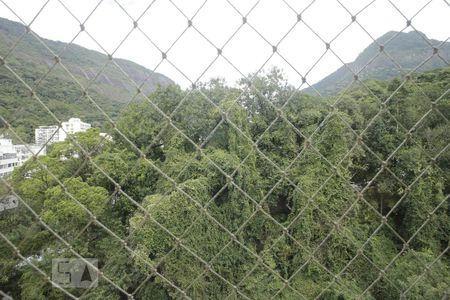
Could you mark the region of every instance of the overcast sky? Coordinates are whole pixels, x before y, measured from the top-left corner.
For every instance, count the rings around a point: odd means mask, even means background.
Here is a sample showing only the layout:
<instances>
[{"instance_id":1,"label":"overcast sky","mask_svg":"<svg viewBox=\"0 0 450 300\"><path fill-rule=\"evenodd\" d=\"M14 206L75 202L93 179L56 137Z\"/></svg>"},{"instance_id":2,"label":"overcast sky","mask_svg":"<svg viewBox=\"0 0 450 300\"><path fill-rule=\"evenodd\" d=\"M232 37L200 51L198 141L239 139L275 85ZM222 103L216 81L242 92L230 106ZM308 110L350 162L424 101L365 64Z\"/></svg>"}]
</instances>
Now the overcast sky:
<instances>
[{"instance_id":1,"label":"overcast sky","mask_svg":"<svg viewBox=\"0 0 450 300\"><path fill-rule=\"evenodd\" d=\"M374 40L388 31L414 30L406 27L406 20L411 18L414 28L426 34L430 39L445 40L449 39L450 17L450 7L446 0L391 0L394 5L386 0L339 0L341 4L336 0L302 0L262 0L255 6L256 0L115 0L0 0L0 16L19 21L18 17L28 24L32 21L31 29L41 36L49 39L75 43L102 52L114 53L114 57L126 58L168 76L183 87L189 86L191 81L197 80L206 81L213 77L224 77L231 85L245 74L259 70L264 64L264 70L276 65L283 69L290 82L296 86L302 84L300 74L307 75L308 84L314 83L343 65L330 50L324 56L325 44L306 26L308 25L326 42L332 41L331 48L345 62L352 62L361 51ZM85 23L86 30L96 41L92 40L86 33L80 33L79 21ZM161 62L161 51L167 52L168 61ZM304 11L301 16L305 23L297 23L297 13ZM242 26L242 17L250 11L246 25ZM216 47L223 48L223 57L218 57ZM138 29L133 30L133 20L138 20ZM273 46L279 43L276 54L272 56ZM351 15L355 15L359 24L351 22ZM188 19L192 19L193 28L188 28ZM322 59L310 70L322 55ZM336 37L347 26L343 33ZM12 14L11 8L17 15Z\"/></svg>"}]
</instances>

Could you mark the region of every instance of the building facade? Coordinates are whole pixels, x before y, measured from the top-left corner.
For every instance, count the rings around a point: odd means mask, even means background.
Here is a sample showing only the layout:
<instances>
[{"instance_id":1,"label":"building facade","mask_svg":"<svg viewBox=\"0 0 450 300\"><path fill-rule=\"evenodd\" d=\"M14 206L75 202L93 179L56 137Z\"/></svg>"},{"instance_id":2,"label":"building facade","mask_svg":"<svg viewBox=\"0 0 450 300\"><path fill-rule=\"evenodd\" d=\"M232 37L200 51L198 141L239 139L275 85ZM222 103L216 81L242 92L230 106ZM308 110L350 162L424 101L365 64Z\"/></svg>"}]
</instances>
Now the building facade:
<instances>
[{"instance_id":1,"label":"building facade","mask_svg":"<svg viewBox=\"0 0 450 300\"><path fill-rule=\"evenodd\" d=\"M19 166L19 159L11 139L4 138L0 137L0 178L5 177L11 174L13 171L15 167Z\"/></svg>"},{"instance_id":2,"label":"building facade","mask_svg":"<svg viewBox=\"0 0 450 300\"><path fill-rule=\"evenodd\" d=\"M26 161L35 155L39 156L46 154L46 147L41 145L28 144L26 145L14 145L11 139L0 137L0 178L5 177L11 174L15 168L22 165Z\"/></svg>"},{"instance_id":3,"label":"building facade","mask_svg":"<svg viewBox=\"0 0 450 300\"><path fill-rule=\"evenodd\" d=\"M62 126L63 132L69 134L73 134L79 132L84 132L88 129L91 128L91 124L83 122L78 118L70 118L68 122L62 122Z\"/></svg>"},{"instance_id":4,"label":"building facade","mask_svg":"<svg viewBox=\"0 0 450 300\"><path fill-rule=\"evenodd\" d=\"M35 143L38 145L43 145L47 143L49 145L53 143L63 141L67 138L67 134L72 134L80 132L84 132L88 129L91 128L91 124L83 122L78 118L71 118L66 122L62 122L60 129L57 125L49 126L41 126L35 129Z\"/></svg>"},{"instance_id":5,"label":"building facade","mask_svg":"<svg viewBox=\"0 0 450 300\"><path fill-rule=\"evenodd\" d=\"M35 143L38 145L43 145L47 143L50 144L52 143L61 141L60 136L60 131L58 126L54 125L55 126L39 126L39 127L35 129Z\"/></svg>"},{"instance_id":6,"label":"building facade","mask_svg":"<svg viewBox=\"0 0 450 300\"><path fill-rule=\"evenodd\" d=\"M19 162L19 165L21 165L26 161L35 155L39 156L44 155L46 155L46 147L41 145L37 145L29 144L26 145L21 144L17 145L13 145L16 151Z\"/></svg>"}]
</instances>

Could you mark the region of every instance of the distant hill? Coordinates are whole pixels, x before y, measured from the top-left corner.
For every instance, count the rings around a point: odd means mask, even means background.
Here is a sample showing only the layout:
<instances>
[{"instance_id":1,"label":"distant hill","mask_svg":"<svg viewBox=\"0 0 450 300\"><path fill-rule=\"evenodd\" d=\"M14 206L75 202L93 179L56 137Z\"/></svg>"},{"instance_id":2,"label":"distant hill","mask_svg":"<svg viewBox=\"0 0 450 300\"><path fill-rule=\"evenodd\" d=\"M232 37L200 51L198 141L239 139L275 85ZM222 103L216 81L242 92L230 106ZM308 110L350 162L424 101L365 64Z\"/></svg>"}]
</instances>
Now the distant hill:
<instances>
[{"instance_id":1,"label":"distant hill","mask_svg":"<svg viewBox=\"0 0 450 300\"><path fill-rule=\"evenodd\" d=\"M89 94L110 116L115 117L123 106L127 103L136 92L135 86L129 82L128 76L139 85L148 75L152 75L142 88L143 92L147 94L155 90L158 85L164 86L174 83L169 78L130 61L114 58L115 62L128 74L126 76L113 62L109 63L98 78L90 85ZM24 25L0 17L0 57L6 57L7 64L29 85L34 87L55 63L55 56L31 33L27 33ZM72 116L81 118L98 126L104 121L99 111L84 97L80 87L67 71L58 64L38 86L36 93L59 119L66 119ZM22 84L4 67L0 66L0 115L6 119L21 133L23 137L29 140L35 126L55 123L48 113L32 98ZM62 42L49 40L42 38L45 44L56 54L62 53L59 58L63 64L83 86L87 86L109 60L107 55L73 44L69 45ZM0 126L0 134L5 133L4 126ZM18 42L11 54L10 49Z\"/></svg>"},{"instance_id":2,"label":"distant hill","mask_svg":"<svg viewBox=\"0 0 450 300\"><path fill-rule=\"evenodd\" d=\"M402 75L401 71L397 68L391 58L401 66L404 71L409 71L415 68L433 54L433 48L425 41L426 37L423 33L419 33L414 31L406 33L400 32L390 31L379 38L365 49L353 62L347 65L354 73L360 70L373 59L373 61L358 75L361 80L370 79L387 80ZM355 78L346 66L340 68L317 83L312 86L323 95L332 95L344 89ZM446 42L441 45L441 41L431 39L429 42L433 47L439 47L438 53L443 59L435 55L417 70L422 71L449 66L450 60L450 43ZM306 88L304 92L313 94L317 93L311 88ZM380 53L380 45L384 45L384 50L388 55ZM374 59L377 54L381 54Z\"/></svg>"}]
</instances>

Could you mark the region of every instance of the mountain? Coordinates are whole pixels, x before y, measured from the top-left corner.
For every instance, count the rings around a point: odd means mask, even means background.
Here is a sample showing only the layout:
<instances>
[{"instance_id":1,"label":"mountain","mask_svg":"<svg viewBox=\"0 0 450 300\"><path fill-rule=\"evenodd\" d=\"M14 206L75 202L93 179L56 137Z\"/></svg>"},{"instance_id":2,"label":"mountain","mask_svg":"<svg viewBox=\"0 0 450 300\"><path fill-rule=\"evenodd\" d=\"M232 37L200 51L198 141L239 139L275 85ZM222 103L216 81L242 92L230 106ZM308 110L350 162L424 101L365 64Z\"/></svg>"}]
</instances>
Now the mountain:
<instances>
[{"instance_id":1,"label":"mountain","mask_svg":"<svg viewBox=\"0 0 450 300\"><path fill-rule=\"evenodd\" d=\"M137 89L130 81L130 79L139 85L148 77L151 76L140 89L147 95L159 86L164 86L174 83L169 78L130 61L114 58L114 62L110 61L107 55L72 44L49 40L44 38L37 39L34 32L27 32L26 27L19 23L0 18L0 57L5 58L7 65L31 87L38 85L35 90L36 94L61 121L71 117L78 117L99 127L103 122L104 118L99 110L85 97L77 81L84 87L89 86L88 93L104 111L114 118L131 98L136 94ZM0 65L0 115L8 121L26 140L30 141L35 126L52 124L56 123L47 111L30 96L28 91L6 67ZM4 124L0 123L0 135L6 133ZM56 57L49 49L59 56L60 64L55 65ZM101 73L97 78L97 73L103 69Z\"/></svg>"},{"instance_id":2,"label":"mountain","mask_svg":"<svg viewBox=\"0 0 450 300\"><path fill-rule=\"evenodd\" d=\"M320 92L323 95L333 95L345 88L354 80L354 75L349 71L349 67L355 73L363 69L358 75L361 80L370 79L386 80L403 75L397 66L400 66L406 72L413 70L432 55L434 56L416 70L423 71L443 67L448 67L450 60L450 43L429 39L423 33L414 31L408 32L400 32L390 31L379 38L371 44L358 56L354 62L348 64L347 67L343 66L317 83L304 90L305 93L316 94L313 88ZM434 55L433 47L439 48L438 52ZM380 44L384 47L383 52L380 52Z\"/></svg>"}]
</instances>

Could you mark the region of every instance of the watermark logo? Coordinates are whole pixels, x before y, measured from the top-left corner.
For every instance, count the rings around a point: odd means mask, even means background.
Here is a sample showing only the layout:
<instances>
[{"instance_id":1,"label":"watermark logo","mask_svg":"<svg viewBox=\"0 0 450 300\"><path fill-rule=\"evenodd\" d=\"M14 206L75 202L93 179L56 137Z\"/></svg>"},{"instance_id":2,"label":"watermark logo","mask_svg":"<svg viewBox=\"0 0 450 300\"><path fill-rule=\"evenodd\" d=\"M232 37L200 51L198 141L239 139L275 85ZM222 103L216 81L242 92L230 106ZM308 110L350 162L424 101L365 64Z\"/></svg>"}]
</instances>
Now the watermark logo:
<instances>
[{"instance_id":1,"label":"watermark logo","mask_svg":"<svg viewBox=\"0 0 450 300\"><path fill-rule=\"evenodd\" d=\"M13 195L7 195L5 196L0 196L0 212L18 207L19 201L17 197Z\"/></svg>"},{"instance_id":2,"label":"watermark logo","mask_svg":"<svg viewBox=\"0 0 450 300\"><path fill-rule=\"evenodd\" d=\"M97 287L98 283L98 260L93 258L78 259L72 258L59 258L57 259L52 259L52 281L57 284L63 287L72 288L90 288Z\"/></svg>"}]
</instances>

